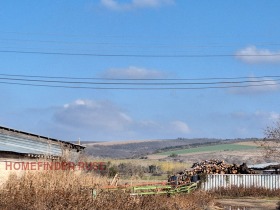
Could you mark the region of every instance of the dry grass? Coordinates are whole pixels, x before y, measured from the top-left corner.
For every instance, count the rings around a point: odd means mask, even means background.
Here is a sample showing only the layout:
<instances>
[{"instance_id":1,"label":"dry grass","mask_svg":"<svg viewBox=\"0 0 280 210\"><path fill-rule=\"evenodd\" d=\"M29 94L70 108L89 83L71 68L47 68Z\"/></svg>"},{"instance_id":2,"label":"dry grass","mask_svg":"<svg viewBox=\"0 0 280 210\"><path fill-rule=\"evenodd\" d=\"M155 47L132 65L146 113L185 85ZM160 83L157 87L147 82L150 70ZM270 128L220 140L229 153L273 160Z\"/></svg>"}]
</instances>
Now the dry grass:
<instances>
[{"instance_id":1,"label":"dry grass","mask_svg":"<svg viewBox=\"0 0 280 210\"><path fill-rule=\"evenodd\" d=\"M38 171L35 173L26 173L23 177L10 176L8 181L0 190L0 209L6 210L11 209L17 210L21 209L32 210L42 210L53 209L57 210L62 209L107 210L111 209L118 210L149 210L160 209L164 210L189 209L205 209L208 204L213 200L212 196L203 192L197 192L189 195L185 194L168 197L164 195L158 196L154 196L132 197L128 194L121 192L101 192L95 199L92 195L91 187L103 185L107 185L107 179L93 174L78 174L72 171Z\"/></svg>"},{"instance_id":2,"label":"dry grass","mask_svg":"<svg viewBox=\"0 0 280 210\"><path fill-rule=\"evenodd\" d=\"M230 187L232 188L221 188L210 193L214 196L219 198L224 197L237 198L244 197L278 197L280 200L280 189L274 190L267 189L263 188L254 187L246 188L234 186Z\"/></svg>"},{"instance_id":3,"label":"dry grass","mask_svg":"<svg viewBox=\"0 0 280 210\"><path fill-rule=\"evenodd\" d=\"M6 183L0 191L0 209L71 209L78 209L79 206L87 206L88 199L91 198L89 190L83 190L88 186L95 186L105 184L107 184L107 179L89 174L80 175L73 171L58 171L48 170L48 171L27 172L23 176L19 177L11 175ZM78 205L77 208L74 206Z\"/></svg>"},{"instance_id":4,"label":"dry grass","mask_svg":"<svg viewBox=\"0 0 280 210\"><path fill-rule=\"evenodd\" d=\"M164 172L171 172L173 174L179 171L182 171L191 166L190 164L187 164L183 162L167 161L161 161L157 162L157 163Z\"/></svg>"},{"instance_id":5,"label":"dry grass","mask_svg":"<svg viewBox=\"0 0 280 210\"><path fill-rule=\"evenodd\" d=\"M222 203L226 208L226 206L231 207L235 209L252 209L250 208L255 209L254 207L256 207L256 209L275 209L275 207L280 210L280 189L276 190L272 190L263 188L252 187L248 188L233 186L230 188L221 188L217 190L210 192L209 193L218 200L215 201L221 204ZM278 200L279 202L276 201Z\"/></svg>"},{"instance_id":6,"label":"dry grass","mask_svg":"<svg viewBox=\"0 0 280 210\"><path fill-rule=\"evenodd\" d=\"M259 147L260 145L263 141L243 141L245 142L240 142L234 144L240 145L253 146Z\"/></svg>"},{"instance_id":7,"label":"dry grass","mask_svg":"<svg viewBox=\"0 0 280 210\"><path fill-rule=\"evenodd\" d=\"M99 159L97 160L103 162L111 162L112 165L118 165L122 163L129 163L140 166L147 167L151 165L155 165L160 167L163 172L174 172L174 173L185 169L191 166L191 164L190 163L174 161L171 160L167 161L162 161L147 159L120 159L122 160L115 159L117 160L111 159ZM91 161L96 161L97 159L95 159L93 160L88 160Z\"/></svg>"},{"instance_id":8,"label":"dry grass","mask_svg":"<svg viewBox=\"0 0 280 210\"><path fill-rule=\"evenodd\" d=\"M206 209L213 200L212 196L207 194L204 192L198 192L198 191L192 194L184 194L168 197L165 195L143 196L141 197L132 197L128 194L118 193L112 193L104 194L96 200L95 209L106 210L112 209L117 210L160 210L199 210ZM101 202L105 200L105 202Z\"/></svg>"}]
</instances>

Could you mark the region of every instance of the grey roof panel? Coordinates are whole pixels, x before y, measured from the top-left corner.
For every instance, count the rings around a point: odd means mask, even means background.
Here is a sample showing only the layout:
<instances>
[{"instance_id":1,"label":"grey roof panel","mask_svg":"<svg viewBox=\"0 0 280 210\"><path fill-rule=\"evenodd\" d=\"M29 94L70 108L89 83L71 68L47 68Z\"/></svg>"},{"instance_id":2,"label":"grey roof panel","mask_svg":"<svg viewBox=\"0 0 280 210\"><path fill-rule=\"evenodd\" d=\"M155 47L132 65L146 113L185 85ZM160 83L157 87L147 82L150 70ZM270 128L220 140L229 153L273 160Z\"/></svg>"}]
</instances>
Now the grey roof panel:
<instances>
[{"instance_id":1,"label":"grey roof panel","mask_svg":"<svg viewBox=\"0 0 280 210\"><path fill-rule=\"evenodd\" d=\"M8 151L21 153L34 154L40 154L57 156L61 156L62 154L62 150L60 145L58 144L53 144L49 142L45 141L38 141L31 139L21 137L17 137L4 134L0 134L0 150L3 151Z\"/></svg>"},{"instance_id":2,"label":"grey roof panel","mask_svg":"<svg viewBox=\"0 0 280 210\"><path fill-rule=\"evenodd\" d=\"M59 142L73 146L80 149L80 150L85 148L86 147L78 144L74 144L69 142L56 139L43 136L37 135L35 134L22 131L21 131L14 129L1 126L0 127L0 131L1 129L3 130L16 133L22 134L28 136L30 136L43 139L48 140L55 142Z\"/></svg>"},{"instance_id":3,"label":"grey roof panel","mask_svg":"<svg viewBox=\"0 0 280 210\"><path fill-rule=\"evenodd\" d=\"M248 168L252 168L261 169L267 167L271 165L279 165L280 163L278 162L273 162L269 163L264 163L260 164L248 165Z\"/></svg>"}]
</instances>

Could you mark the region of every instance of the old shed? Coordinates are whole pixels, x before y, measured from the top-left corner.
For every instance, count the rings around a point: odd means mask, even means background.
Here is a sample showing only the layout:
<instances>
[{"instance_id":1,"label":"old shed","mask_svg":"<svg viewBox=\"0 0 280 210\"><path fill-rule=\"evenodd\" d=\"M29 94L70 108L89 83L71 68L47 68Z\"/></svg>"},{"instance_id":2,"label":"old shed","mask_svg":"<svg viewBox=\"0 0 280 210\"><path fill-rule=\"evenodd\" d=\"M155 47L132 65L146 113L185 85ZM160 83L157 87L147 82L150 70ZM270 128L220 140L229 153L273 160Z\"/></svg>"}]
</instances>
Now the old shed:
<instances>
[{"instance_id":1,"label":"old shed","mask_svg":"<svg viewBox=\"0 0 280 210\"><path fill-rule=\"evenodd\" d=\"M12 170L9 168L7 168L7 163L15 163L32 162L37 161L40 159L49 160L47 161L64 159L73 162L77 161L79 154L83 151L85 147L81 145L43 136L30 133L9 128L0 126L0 181L2 182L6 180L8 176L11 172L16 172L18 175L24 172L21 170Z\"/></svg>"}]
</instances>

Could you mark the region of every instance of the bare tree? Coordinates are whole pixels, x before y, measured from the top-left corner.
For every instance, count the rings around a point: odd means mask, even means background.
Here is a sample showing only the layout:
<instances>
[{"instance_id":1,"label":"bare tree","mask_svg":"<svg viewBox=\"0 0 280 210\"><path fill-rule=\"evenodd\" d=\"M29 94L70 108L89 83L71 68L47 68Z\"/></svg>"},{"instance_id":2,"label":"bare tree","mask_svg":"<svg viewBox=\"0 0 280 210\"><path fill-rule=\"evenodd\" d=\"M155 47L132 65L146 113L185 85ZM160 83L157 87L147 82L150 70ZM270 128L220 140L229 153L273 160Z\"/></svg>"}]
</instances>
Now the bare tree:
<instances>
[{"instance_id":1,"label":"bare tree","mask_svg":"<svg viewBox=\"0 0 280 210\"><path fill-rule=\"evenodd\" d=\"M264 132L265 136L263 143L261 144L262 148L264 148L266 157L272 157L278 160L280 159L280 118L279 120L275 122L273 126L268 126L265 130Z\"/></svg>"}]
</instances>

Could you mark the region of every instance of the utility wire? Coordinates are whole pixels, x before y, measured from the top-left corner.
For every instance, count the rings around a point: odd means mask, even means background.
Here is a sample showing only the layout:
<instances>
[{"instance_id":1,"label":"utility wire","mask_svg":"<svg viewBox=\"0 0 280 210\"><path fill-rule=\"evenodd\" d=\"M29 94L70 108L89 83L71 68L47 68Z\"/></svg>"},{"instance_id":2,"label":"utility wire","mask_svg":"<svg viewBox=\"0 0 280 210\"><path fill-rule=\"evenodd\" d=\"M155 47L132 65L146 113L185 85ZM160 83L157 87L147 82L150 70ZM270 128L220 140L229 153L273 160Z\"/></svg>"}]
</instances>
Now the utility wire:
<instances>
[{"instance_id":1,"label":"utility wire","mask_svg":"<svg viewBox=\"0 0 280 210\"><path fill-rule=\"evenodd\" d=\"M229 80L248 79L259 79L276 78L280 78L280 75L271 75L242 77L219 77L191 78L112 78L102 77L104 78L98 77L76 77L56 76L48 76L40 75L12 74L6 74L0 73L0 76L12 77L31 78L53 79L58 79L77 80L113 80L138 81L187 81L192 81L211 80Z\"/></svg>"},{"instance_id":2,"label":"utility wire","mask_svg":"<svg viewBox=\"0 0 280 210\"><path fill-rule=\"evenodd\" d=\"M0 80L16 81L33 82L53 83L66 84L76 84L97 85L163 85L161 86L170 85L206 85L227 84L235 84L254 83L258 83L273 82L280 81L280 79L275 79L255 80L235 81L230 81L210 82L172 82L174 83L168 82L156 82L158 83L152 82L94 82L74 81L53 80L32 79L11 78L4 77L0 77Z\"/></svg>"},{"instance_id":3,"label":"utility wire","mask_svg":"<svg viewBox=\"0 0 280 210\"><path fill-rule=\"evenodd\" d=\"M154 87L150 88L136 87L98 87L78 86L72 86L52 85L38 84L24 83L4 82L0 82L0 84L9 84L14 85L31 86L47 87L60 88L79 89L83 89L102 90L193 90L212 89L219 89L238 88L256 87L269 86L273 86L280 85L280 83L269 84L249 85L244 85L224 86L219 86L199 87L174 87L176 88L170 87Z\"/></svg>"},{"instance_id":4,"label":"utility wire","mask_svg":"<svg viewBox=\"0 0 280 210\"><path fill-rule=\"evenodd\" d=\"M191 90L214 89L239 88L256 87L269 86L273 86L280 85L278 82L280 79L278 75L271 76L255 77L239 77L217 78L207 78L185 79L137 79L139 80L131 79L110 79L116 81L120 80L131 81L129 82L115 82L93 81L95 82L87 81L83 81L86 80L93 79L104 80L104 78L94 78L62 77L39 76L33 75L0 74L0 84L18 85L27 86L61 88L103 90ZM186 81L199 80L203 80L207 82L168 82L174 80ZM241 79L247 79L245 80L238 81Z\"/></svg>"},{"instance_id":5,"label":"utility wire","mask_svg":"<svg viewBox=\"0 0 280 210\"><path fill-rule=\"evenodd\" d=\"M8 50L0 50L0 53L6 53L27 54L31 54L48 55L52 55L73 56L81 56L102 57L132 57L153 58L204 58L209 57L207 58L216 57L233 57L237 56L242 57L275 57L280 56L280 53L268 54L250 54L246 55L242 54L183 54L179 55L171 54L161 54L163 55L157 54L112 54L92 53L73 53L59 52L29 51Z\"/></svg>"}]
</instances>

